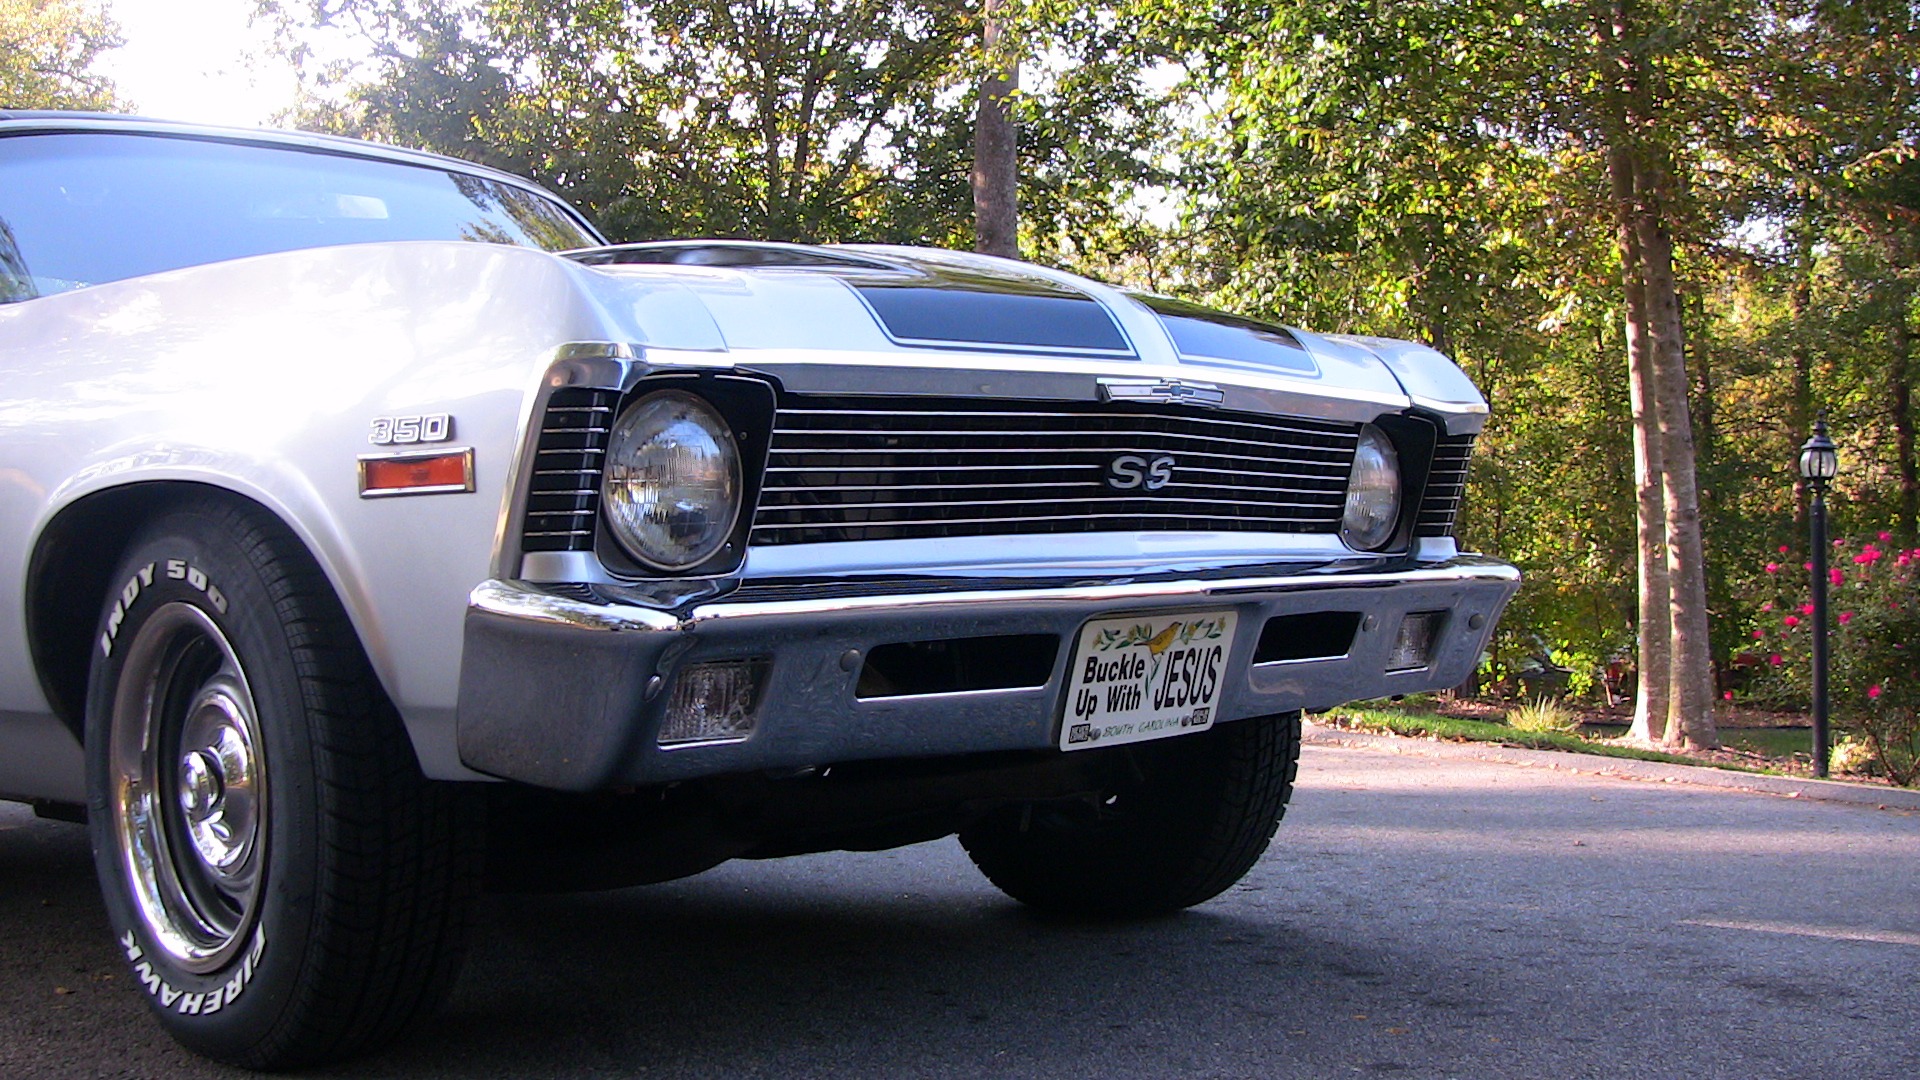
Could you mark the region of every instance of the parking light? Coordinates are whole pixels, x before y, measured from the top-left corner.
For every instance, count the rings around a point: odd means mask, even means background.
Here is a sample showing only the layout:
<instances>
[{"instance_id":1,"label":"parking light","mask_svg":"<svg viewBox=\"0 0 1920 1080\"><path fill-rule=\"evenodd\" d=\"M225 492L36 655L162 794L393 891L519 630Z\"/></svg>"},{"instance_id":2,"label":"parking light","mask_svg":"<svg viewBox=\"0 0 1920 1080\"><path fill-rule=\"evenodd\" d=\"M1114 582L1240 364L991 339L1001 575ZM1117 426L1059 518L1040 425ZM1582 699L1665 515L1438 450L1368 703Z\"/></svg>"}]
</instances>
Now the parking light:
<instances>
[{"instance_id":1,"label":"parking light","mask_svg":"<svg viewBox=\"0 0 1920 1080\"><path fill-rule=\"evenodd\" d=\"M1422 669L1429 666L1435 641L1445 612L1434 611L1407 613L1401 620L1385 667L1388 672Z\"/></svg>"},{"instance_id":2,"label":"parking light","mask_svg":"<svg viewBox=\"0 0 1920 1080\"><path fill-rule=\"evenodd\" d=\"M662 746L702 742L737 741L751 736L756 724L756 710L768 663L765 659L698 663L682 668L676 678L657 741Z\"/></svg>"}]
</instances>

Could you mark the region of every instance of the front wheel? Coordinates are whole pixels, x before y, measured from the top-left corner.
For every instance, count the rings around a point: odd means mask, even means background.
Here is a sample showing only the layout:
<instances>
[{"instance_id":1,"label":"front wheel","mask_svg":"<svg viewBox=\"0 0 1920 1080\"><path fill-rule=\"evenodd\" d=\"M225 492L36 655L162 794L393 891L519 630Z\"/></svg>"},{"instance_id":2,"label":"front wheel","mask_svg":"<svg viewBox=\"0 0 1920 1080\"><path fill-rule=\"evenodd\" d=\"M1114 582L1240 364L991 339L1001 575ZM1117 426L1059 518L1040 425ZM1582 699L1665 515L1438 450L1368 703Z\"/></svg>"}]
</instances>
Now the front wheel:
<instances>
[{"instance_id":1,"label":"front wheel","mask_svg":"<svg viewBox=\"0 0 1920 1080\"><path fill-rule=\"evenodd\" d=\"M1287 805L1296 772L1301 730L1297 711L1220 724L1202 733L1111 750L1117 766L1110 789L1094 803L1018 805L1003 809L962 831L959 839L973 861L993 884L1015 899L1042 911L1069 916L1124 917L1170 913L1211 899L1241 879L1264 852Z\"/></svg>"},{"instance_id":2,"label":"front wheel","mask_svg":"<svg viewBox=\"0 0 1920 1080\"><path fill-rule=\"evenodd\" d=\"M462 820L473 800L421 778L410 746L329 586L300 543L275 519L250 507L211 499L172 509L149 524L131 546L103 608L90 676L86 736L92 841L107 910L134 979L165 1028L188 1048L228 1063L278 1069L342 1057L394 1036L431 1009L449 988L460 961L479 869L477 823Z\"/></svg>"}]
</instances>

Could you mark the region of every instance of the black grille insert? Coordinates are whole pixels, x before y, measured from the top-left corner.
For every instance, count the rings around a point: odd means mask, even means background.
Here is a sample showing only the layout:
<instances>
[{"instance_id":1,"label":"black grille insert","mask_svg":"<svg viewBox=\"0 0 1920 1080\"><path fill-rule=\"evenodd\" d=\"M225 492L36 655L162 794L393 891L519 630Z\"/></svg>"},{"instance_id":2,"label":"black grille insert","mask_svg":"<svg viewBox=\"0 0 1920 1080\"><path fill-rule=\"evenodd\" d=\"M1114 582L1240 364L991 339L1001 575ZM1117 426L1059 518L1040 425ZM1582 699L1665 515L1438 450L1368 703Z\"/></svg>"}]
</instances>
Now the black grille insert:
<instances>
[{"instance_id":1,"label":"black grille insert","mask_svg":"<svg viewBox=\"0 0 1920 1080\"><path fill-rule=\"evenodd\" d=\"M863 398L789 395L781 401L751 540L757 545L885 539L1108 531L1208 531L1337 533L1358 432L1357 424L1135 404L924 398ZM1151 491L1157 472L1169 480Z\"/></svg>"},{"instance_id":2,"label":"black grille insert","mask_svg":"<svg viewBox=\"0 0 1920 1080\"><path fill-rule=\"evenodd\" d=\"M1474 438L1471 434L1454 436L1441 436L1437 441L1424 495L1416 525L1416 537L1444 537L1452 535L1457 514L1463 498Z\"/></svg>"},{"instance_id":3,"label":"black grille insert","mask_svg":"<svg viewBox=\"0 0 1920 1080\"><path fill-rule=\"evenodd\" d=\"M524 551L593 551L603 462L619 396L618 390L567 388L554 391L545 407L533 465L523 536Z\"/></svg>"}]
</instances>

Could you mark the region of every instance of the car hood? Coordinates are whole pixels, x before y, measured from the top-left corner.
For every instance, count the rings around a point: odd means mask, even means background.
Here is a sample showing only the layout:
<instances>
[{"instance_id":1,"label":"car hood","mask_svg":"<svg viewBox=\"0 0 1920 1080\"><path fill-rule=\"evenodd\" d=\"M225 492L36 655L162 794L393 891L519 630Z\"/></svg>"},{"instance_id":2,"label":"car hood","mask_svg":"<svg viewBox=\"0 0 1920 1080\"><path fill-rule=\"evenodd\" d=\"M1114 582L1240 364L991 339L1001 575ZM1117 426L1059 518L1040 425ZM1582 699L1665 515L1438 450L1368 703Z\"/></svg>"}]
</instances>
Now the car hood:
<instances>
[{"instance_id":1,"label":"car hood","mask_svg":"<svg viewBox=\"0 0 1920 1080\"><path fill-rule=\"evenodd\" d=\"M1437 415L1451 433L1479 430L1486 403L1456 366L1428 346L1386 339L1323 335L1275 326L1299 346L1271 364L1253 358L1224 359L1181 351L1153 299L1061 271L969 253L875 245L818 247L722 241L685 241L570 252L592 275L611 321L623 326L656 363L739 366L773 374L791 389L813 392L932 394L1080 399L1146 394L1246 410L1360 420L1415 406Z\"/></svg>"}]
</instances>

